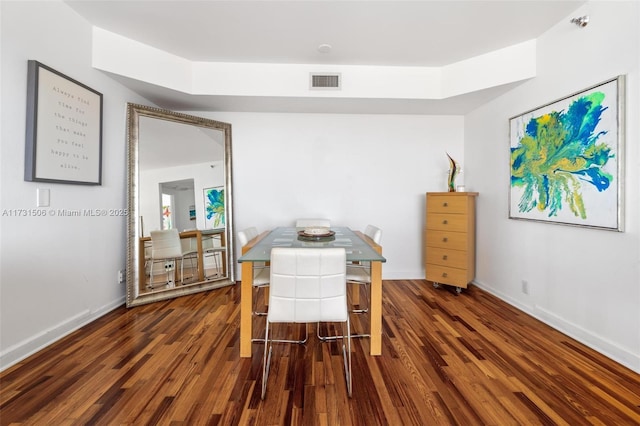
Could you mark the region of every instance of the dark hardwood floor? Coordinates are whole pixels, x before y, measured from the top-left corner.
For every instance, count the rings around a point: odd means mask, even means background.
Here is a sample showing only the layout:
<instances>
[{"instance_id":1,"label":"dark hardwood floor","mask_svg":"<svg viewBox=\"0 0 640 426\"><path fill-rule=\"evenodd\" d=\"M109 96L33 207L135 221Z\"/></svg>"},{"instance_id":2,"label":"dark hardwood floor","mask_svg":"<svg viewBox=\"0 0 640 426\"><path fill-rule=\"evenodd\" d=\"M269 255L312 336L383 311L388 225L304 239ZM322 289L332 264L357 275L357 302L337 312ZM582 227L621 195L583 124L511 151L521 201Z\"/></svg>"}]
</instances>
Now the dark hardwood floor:
<instances>
[{"instance_id":1,"label":"dark hardwood floor","mask_svg":"<svg viewBox=\"0 0 640 426\"><path fill-rule=\"evenodd\" d=\"M636 425L640 424L640 376L473 286L459 295L449 289L433 289L428 282L417 280L384 281L383 286L383 356L369 357L368 339L353 340L353 398L347 398L340 348L337 343L321 343L313 336L306 345L276 345L266 401L260 399L262 344L255 344L252 359L239 359L239 285L131 309L119 308L0 374L0 424L66 425L70 424L117 425L282 425ZM275 332L282 336L303 334L302 327L283 326ZM357 331L363 327L366 315L354 315L352 327ZM256 327L262 329L263 319L256 318Z\"/></svg>"}]
</instances>

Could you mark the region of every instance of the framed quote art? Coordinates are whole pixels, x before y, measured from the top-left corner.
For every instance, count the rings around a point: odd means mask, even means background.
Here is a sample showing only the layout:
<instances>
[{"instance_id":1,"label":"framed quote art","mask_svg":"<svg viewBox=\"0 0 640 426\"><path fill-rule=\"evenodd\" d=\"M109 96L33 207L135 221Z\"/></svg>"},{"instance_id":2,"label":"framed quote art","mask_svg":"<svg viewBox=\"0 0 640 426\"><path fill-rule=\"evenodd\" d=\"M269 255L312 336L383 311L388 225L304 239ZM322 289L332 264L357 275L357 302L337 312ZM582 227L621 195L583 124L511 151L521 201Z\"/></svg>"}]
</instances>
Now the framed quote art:
<instances>
[{"instance_id":1,"label":"framed quote art","mask_svg":"<svg viewBox=\"0 0 640 426\"><path fill-rule=\"evenodd\" d=\"M31 181L92 185L101 185L102 157L102 94L75 80L37 61L28 60L27 110L27 120L25 154L25 181Z\"/></svg>"},{"instance_id":2,"label":"framed quote art","mask_svg":"<svg viewBox=\"0 0 640 426\"><path fill-rule=\"evenodd\" d=\"M543 106L510 119L510 174L509 218L521 219L618 231L623 231L623 197L622 186L624 158L624 104L625 82L624 76L619 76L575 94Z\"/></svg>"}]
</instances>

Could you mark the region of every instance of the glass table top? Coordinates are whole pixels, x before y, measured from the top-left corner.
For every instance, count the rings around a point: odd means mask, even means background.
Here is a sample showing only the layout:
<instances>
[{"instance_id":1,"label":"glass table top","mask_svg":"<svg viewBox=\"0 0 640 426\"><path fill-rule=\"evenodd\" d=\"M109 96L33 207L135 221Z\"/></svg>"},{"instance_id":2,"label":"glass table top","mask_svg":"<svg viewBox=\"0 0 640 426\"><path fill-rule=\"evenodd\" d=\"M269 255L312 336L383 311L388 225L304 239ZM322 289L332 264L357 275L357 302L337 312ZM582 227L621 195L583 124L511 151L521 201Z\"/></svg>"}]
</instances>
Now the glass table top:
<instances>
[{"instance_id":1,"label":"glass table top","mask_svg":"<svg viewBox=\"0 0 640 426\"><path fill-rule=\"evenodd\" d=\"M298 232L303 228L287 227L278 227L273 230L246 253L238 259L238 262L266 262L270 261L271 249L275 247L316 248L342 247L346 249L347 261L375 261L386 262L386 259L375 251L369 244L347 227L332 227L330 230L336 233L330 240L322 241L308 241L299 237Z\"/></svg>"}]
</instances>

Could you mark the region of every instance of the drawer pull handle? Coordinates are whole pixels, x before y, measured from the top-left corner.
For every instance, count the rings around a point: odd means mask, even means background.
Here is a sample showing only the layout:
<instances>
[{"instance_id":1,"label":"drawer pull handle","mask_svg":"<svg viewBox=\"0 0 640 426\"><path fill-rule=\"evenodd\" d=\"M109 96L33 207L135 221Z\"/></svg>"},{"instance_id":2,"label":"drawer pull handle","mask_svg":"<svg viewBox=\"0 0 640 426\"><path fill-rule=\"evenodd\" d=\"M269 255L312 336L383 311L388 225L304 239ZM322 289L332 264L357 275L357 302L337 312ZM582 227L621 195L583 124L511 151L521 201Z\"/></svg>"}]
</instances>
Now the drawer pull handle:
<instances>
[{"instance_id":1,"label":"drawer pull handle","mask_svg":"<svg viewBox=\"0 0 640 426\"><path fill-rule=\"evenodd\" d=\"M448 242L448 238L446 237L444 237L443 240L443 242Z\"/></svg>"},{"instance_id":2,"label":"drawer pull handle","mask_svg":"<svg viewBox=\"0 0 640 426\"><path fill-rule=\"evenodd\" d=\"M446 224L444 225L448 224L448 221L447 220L443 220L443 224Z\"/></svg>"},{"instance_id":3,"label":"drawer pull handle","mask_svg":"<svg viewBox=\"0 0 640 426\"><path fill-rule=\"evenodd\" d=\"M442 275L442 277L447 277L447 273L445 272L443 272Z\"/></svg>"},{"instance_id":4,"label":"drawer pull handle","mask_svg":"<svg viewBox=\"0 0 640 426\"><path fill-rule=\"evenodd\" d=\"M447 260L447 255L443 255L443 260Z\"/></svg>"},{"instance_id":5,"label":"drawer pull handle","mask_svg":"<svg viewBox=\"0 0 640 426\"><path fill-rule=\"evenodd\" d=\"M448 207L448 203L446 202L444 202L443 205L443 207Z\"/></svg>"}]
</instances>

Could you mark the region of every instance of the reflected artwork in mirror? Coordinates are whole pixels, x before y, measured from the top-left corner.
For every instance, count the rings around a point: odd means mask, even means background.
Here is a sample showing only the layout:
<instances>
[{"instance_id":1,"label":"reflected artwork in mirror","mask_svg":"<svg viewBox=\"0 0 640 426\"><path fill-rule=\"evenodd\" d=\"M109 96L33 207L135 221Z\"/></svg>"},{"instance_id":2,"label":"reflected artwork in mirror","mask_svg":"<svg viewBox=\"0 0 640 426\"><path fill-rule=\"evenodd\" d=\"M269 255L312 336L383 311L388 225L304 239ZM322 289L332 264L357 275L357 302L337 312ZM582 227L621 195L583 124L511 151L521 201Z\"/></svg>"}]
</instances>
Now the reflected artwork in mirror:
<instances>
[{"instance_id":1,"label":"reflected artwork in mirror","mask_svg":"<svg viewBox=\"0 0 640 426\"><path fill-rule=\"evenodd\" d=\"M126 303L129 307L235 284L235 257L233 233L231 147L231 125L223 122L136 104L127 104L128 182L127 261L127 282ZM218 220L211 220L212 203L205 195L215 187L215 212Z\"/></svg>"}]
</instances>

